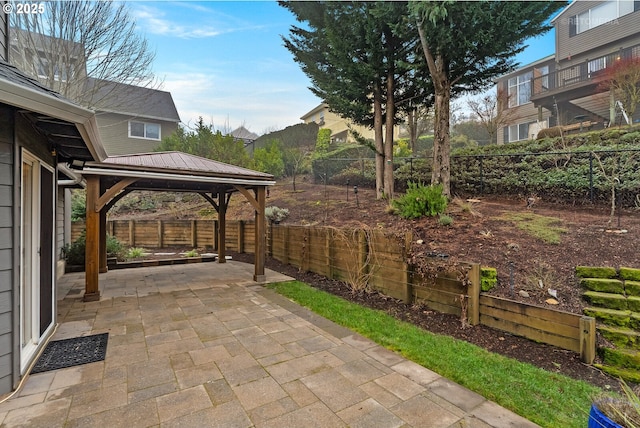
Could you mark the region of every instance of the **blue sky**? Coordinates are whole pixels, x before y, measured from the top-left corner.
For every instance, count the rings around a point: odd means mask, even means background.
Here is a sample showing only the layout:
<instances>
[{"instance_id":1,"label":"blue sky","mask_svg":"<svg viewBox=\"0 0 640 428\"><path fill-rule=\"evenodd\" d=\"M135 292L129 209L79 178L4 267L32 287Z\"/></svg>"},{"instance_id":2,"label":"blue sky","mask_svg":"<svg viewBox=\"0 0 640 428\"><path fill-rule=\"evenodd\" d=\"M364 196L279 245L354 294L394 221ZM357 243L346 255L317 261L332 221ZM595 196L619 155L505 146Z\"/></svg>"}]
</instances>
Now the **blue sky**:
<instances>
[{"instance_id":1,"label":"blue sky","mask_svg":"<svg viewBox=\"0 0 640 428\"><path fill-rule=\"evenodd\" d=\"M293 15L273 1L136 1L129 4L131 13L136 19L138 28L145 36L156 53L153 71L163 82L162 89L171 92L182 121L187 124L193 124L199 116L219 129L234 129L241 125L258 134L299 123L301 116L317 106L321 101L308 90L309 81L282 43L281 35L287 35L290 26L296 23ZM553 34L533 41L532 46L517 59L523 64L529 63L554 52Z\"/></svg>"}]
</instances>

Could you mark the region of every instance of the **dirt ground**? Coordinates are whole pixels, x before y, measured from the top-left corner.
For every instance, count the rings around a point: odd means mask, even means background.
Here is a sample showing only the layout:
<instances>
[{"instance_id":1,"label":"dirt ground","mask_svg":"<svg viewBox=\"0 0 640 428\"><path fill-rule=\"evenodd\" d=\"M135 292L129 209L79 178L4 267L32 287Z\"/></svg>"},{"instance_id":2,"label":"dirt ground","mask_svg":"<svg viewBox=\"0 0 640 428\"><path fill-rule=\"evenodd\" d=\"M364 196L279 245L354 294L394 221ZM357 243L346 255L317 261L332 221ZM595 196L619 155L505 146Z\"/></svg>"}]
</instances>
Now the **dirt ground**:
<instances>
[{"instance_id":1,"label":"dirt ground","mask_svg":"<svg viewBox=\"0 0 640 428\"><path fill-rule=\"evenodd\" d=\"M475 262L498 270L498 284L489 294L574 313L581 313L585 303L581 298L582 292L574 273L577 265L640 267L640 252L637 248L640 237L640 210L624 210L610 222L610 208L603 206L576 206L552 204L539 199L528 209L526 198L501 198L476 195L459 199L449 205L447 214L454 219L450 226L440 225L437 218L404 220L390 212L388 201L376 199L373 189L358 189L357 196L352 187L314 185L299 179L294 192L291 182L282 182L270 189L266 205L289 209L290 214L283 224L327 225L349 227L365 225L398 234L409 231L413 233L412 254L418 257L436 255L443 260ZM576 354L516 337L482 326L463 328L457 318L432 311L406 307L402 303L376 294L354 295L343 285L269 260L267 266L293 276L337 294L386 311L435 332L460 338L499 353L602 386L616 386L615 380L580 362ZM547 243L529 234L504 217L505 213L535 214L558 219L556 224L565 229L560 235L560 243ZM233 195L227 219L253 219L253 207L240 195ZM192 205L184 204L180 210L171 209L172 216L179 218L190 218L200 210L211 208L205 203L198 202ZM135 218L166 218L167 212L145 213L136 212ZM236 257L253 259L251 255L236 255ZM127 218L130 212L116 218Z\"/></svg>"}]
</instances>

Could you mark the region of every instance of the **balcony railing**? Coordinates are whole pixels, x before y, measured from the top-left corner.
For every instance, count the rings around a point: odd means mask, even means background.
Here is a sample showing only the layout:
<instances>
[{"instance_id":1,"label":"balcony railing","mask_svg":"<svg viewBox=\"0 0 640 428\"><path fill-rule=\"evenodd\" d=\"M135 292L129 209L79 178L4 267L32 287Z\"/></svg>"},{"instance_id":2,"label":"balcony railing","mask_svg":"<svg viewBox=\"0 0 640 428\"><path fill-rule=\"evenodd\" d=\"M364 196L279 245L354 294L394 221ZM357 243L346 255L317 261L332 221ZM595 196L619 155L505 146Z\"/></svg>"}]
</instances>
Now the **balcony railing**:
<instances>
[{"instance_id":1,"label":"balcony railing","mask_svg":"<svg viewBox=\"0 0 640 428\"><path fill-rule=\"evenodd\" d=\"M567 88L585 82L598 82L598 77L602 76L604 71L618 60L635 57L640 57L640 44L634 46L622 49L618 52L593 59L589 59L581 63L543 75L532 78L532 97L550 92L559 89Z\"/></svg>"}]
</instances>

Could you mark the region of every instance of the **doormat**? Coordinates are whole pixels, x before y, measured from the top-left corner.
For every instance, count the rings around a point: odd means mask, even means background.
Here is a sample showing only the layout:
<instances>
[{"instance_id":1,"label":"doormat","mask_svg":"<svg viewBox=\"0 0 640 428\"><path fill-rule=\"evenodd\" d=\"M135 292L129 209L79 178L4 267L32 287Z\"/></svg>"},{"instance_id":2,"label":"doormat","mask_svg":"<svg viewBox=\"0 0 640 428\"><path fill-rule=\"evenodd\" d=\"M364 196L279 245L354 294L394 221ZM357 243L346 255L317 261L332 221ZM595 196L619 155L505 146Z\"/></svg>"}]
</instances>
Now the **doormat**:
<instances>
[{"instance_id":1,"label":"doormat","mask_svg":"<svg viewBox=\"0 0 640 428\"><path fill-rule=\"evenodd\" d=\"M105 358L108 339L108 333L99 334L55 341L49 343L31 371L32 374L65 368L104 360Z\"/></svg>"}]
</instances>

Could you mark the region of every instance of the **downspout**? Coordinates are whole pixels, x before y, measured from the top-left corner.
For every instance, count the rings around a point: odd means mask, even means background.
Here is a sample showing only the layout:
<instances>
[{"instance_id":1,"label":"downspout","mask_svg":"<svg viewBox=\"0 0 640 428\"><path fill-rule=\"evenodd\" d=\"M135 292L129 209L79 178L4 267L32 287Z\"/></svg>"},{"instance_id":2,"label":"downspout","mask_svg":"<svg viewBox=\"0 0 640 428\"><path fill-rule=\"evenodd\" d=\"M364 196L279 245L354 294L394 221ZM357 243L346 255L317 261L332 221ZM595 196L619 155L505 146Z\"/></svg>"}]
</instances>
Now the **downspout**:
<instances>
[{"instance_id":1,"label":"downspout","mask_svg":"<svg viewBox=\"0 0 640 428\"><path fill-rule=\"evenodd\" d=\"M61 187L67 187L72 186L79 185L84 188L86 187L86 182L83 177L74 170L73 170L65 163L58 163L58 170L65 174L66 176L72 178L67 180L58 180L57 185Z\"/></svg>"}]
</instances>

